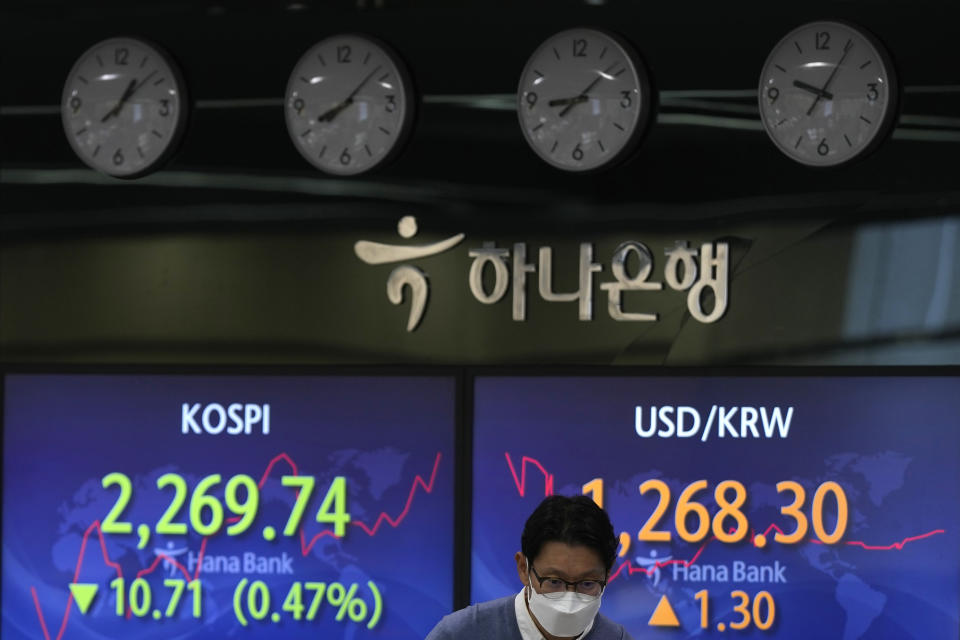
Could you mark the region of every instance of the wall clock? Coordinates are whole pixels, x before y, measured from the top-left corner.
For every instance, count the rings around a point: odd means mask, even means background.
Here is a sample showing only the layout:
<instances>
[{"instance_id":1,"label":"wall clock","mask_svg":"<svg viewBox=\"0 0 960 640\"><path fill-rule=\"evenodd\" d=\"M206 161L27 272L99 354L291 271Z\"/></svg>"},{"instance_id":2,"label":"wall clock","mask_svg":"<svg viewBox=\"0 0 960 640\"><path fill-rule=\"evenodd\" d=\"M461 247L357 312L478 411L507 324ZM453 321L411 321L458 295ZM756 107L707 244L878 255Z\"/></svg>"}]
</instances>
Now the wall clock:
<instances>
[{"instance_id":1,"label":"wall clock","mask_svg":"<svg viewBox=\"0 0 960 640\"><path fill-rule=\"evenodd\" d=\"M864 156L885 139L896 119L899 87L891 59L880 42L864 30L846 23L825 21L806 24L792 31L777 44L764 65L759 86L759 105L764 128L780 150L795 161L812 166L836 166Z\"/></svg>"},{"instance_id":2,"label":"wall clock","mask_svg":"<svg viewBox=\"0 0 960 640\"><path fill-rule=\"evenodd\" d=\"M648 72L640 57L627 41L611 33L594 29L578 28L554 34L532 54L523 71L518 90L518 110L521 129L527 142L542 159L554 167L573 172L587 172L610 167L628 158L637 147L649 123L654 104Z\"/></svg>"},{"instance_id":3,"label":"wall clock","mask_svg":"<svg viewBox=\"0 0 960 640\"><path fill-rule=\"evenodd\" d=\"M416 104L412 82L403 62L386 44L362 35L348 34L327 38L309 49L295 66L288 81L285 100L285 113L288 132L296 147L306 160L321 171L340 176L361 174L383 165L400 151L412 128Z\"/></svg>"},{"instance_id":4,"label":"wall clock","mask_svg":"<svg viewBox=\"0 0 960 640\"><path fill-rule=\"evenodd\" d=\"M181 74L172 59L158 46L137 38L120 37L101 41L85 52L72 67L64 86L61 104L62 121L67 138L74 151L89 166L108 175L120 178L132 178L144 175L159 168L174 152L185 128L188 110L186 90Z\"/></svg>"}]
</instances>

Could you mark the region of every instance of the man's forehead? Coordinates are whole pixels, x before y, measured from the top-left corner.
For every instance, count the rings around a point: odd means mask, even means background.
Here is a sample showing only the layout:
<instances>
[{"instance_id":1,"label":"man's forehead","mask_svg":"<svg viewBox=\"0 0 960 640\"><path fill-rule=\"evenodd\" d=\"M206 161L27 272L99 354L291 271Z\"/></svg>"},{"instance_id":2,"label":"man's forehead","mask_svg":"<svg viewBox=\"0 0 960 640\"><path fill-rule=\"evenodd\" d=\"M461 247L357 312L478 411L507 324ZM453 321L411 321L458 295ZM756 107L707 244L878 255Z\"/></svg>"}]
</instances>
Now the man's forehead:
<instances>
[{"instance_id":1,"label":"man's forehead","mask_svg":"<svg viewBox=\"0 0 960 640\"><path fill-rule=\"evenodd\" d=\"M542 546L538 555L534 560L538 572L542 574L547 572L560 577L578 578L591 576L595 577L603 572L603 564L598 553L594 550L588 547L580 545L570 545L566 543L555 541L549 541Z\"/></svg>"}]
</instances>

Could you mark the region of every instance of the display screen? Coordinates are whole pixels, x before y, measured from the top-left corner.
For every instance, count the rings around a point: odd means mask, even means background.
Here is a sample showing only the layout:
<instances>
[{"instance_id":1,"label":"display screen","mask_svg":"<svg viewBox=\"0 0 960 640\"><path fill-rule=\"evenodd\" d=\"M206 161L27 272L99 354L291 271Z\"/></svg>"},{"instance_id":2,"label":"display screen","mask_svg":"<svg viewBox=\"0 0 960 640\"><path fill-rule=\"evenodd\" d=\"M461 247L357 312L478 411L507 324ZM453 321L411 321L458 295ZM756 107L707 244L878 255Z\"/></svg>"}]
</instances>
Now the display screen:
<instances>
[{"instance_id":1,"label":"display screen","mask_svg":"<svg viewBox=\"0 0 960 640\"><path fill-rule=\"evenodd\" d=\"M475 401L471 600L477 602L517 593L523 587L513 559L525 520L546 494L586 495L603 504L621 544L599 610L638 638L734 637L792 639L957 639L960 630L960 382L956 377L480 377L475 380Z\"/></svg>"},{"instance_id":2,"label":"display screen","mask_svg":"<svg viewBox=\"0 0 960 640\"><path fill-rule=\"evenodd\" d=\"M452 377L334 376L9 375L5 378L3 476L2 638L58 640L233 638L348 638L421 639L453 605L453 452L456 383Z\"/></svg>"}]
</instances>

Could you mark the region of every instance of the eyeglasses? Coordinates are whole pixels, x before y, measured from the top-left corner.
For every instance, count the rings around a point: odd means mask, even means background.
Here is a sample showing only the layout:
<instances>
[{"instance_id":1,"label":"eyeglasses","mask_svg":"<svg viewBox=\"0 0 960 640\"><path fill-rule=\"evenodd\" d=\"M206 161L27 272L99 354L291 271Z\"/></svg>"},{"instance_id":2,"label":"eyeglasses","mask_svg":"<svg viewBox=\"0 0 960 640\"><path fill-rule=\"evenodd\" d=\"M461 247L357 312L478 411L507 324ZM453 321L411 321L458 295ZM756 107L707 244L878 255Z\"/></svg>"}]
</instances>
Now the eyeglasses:
<instances>
[{"instance_id":1,"label":"eyeglasses","mask_svg":"<svg viewBox=\"0 0 960 640\"><path fill-rule=\"evenodd\" d=\"M547 597L559 597L568 590L568 587L573 587L574 591L579 594L591 596L599 596L603 591L606 584L606 580L594 580L590 579L570 582L553 576L541 577L531 563L529 567L534 576L540 584L541 593Z\"/></svg>"}]
</instances>

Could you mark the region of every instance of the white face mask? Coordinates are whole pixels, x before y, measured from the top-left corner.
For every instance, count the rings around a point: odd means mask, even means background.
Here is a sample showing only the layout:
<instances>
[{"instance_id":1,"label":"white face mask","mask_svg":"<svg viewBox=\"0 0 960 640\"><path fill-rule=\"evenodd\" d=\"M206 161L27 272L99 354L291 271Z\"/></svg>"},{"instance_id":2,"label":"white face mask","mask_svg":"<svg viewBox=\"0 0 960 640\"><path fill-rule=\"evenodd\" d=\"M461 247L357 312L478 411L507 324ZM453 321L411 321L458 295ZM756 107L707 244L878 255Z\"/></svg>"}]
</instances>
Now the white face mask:
<instances>
[{"instance_id":1,"label":"white face mask","mask_svg":"<svg viewBox=\"0 0 960 640\"><path fill-rule=\"evenodd\" d=\"M557 598L548 598L544 595L535 591L531 582L528 604L530 610L543 628L552 635L560 637L571 637L580 635L594 618L598 611L601 603L601 596L588 596L569 591L564 593Z\"/></svg>"}]
</instances>

